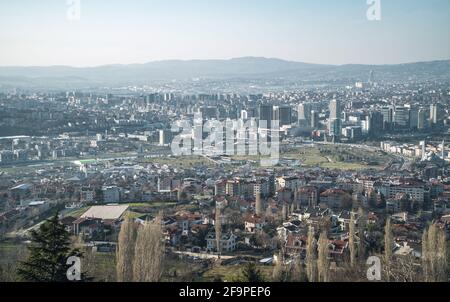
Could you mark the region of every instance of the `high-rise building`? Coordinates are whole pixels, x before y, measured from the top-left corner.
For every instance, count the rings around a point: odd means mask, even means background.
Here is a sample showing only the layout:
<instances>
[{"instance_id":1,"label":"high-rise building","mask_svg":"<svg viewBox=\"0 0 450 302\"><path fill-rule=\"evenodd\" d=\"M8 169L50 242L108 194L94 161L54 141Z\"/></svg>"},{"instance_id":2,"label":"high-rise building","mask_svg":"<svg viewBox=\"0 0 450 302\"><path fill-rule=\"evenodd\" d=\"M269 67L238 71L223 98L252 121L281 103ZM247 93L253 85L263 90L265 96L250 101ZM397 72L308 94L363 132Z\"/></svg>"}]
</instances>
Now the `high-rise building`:
<instances>
[{"instance_id":1,"label":"high-rise building","mask_svg":"<svg viewBox=\"0 0 450 302\"><path fill-rule=\"evenodd\" d=\"M376 137L380 135L383 130L383 115L379 112L373 111L369 113L369 114L366 118L367 125L368 127L367 131L370 137Z\"/></svg>"},{"instance_id":2,"label":"high-rise building","mask_svg":"<svg viewBox=\"0 0 450 302\"><path fill-rule=\"evenodd\" d=\"M426 110L424 109L419 109L418 114L417 129L421 130L426 128Z\"/></svg>"},{"instance_id":3,"label":"high-rise building","mask_svg":"<svg viewBox=\"0 0 450 302\"><path fill-rule=\"evenodd\" d=\"M394 118L396 127L405 128L410 128L410 109L406 107L402 106L400 106L395 108Z\"/></svg>"},{"instance_id":4,"label":"high-rise building","mask_svg":"<svg viewBox=\"0 0 450 302\"><path fill-rule=\"evenodd\" d=\"M292 124L292 110L290 106L281 106L276 110L278 111L279 125L282 126L288 126ZM275 117L274 120L276 120Z\"/></svg>"},{"instance_id":5,"label":"high-rise building","mask_svg":"<svg viewBox=\"0 0 450 302\"><path fill-rule=\"evenodd\" d=\"M342 128L342 122L341 117L342 113L341 104L339 100L332 100L330 103L329 108L330 112L329 125L329 135L336 137L340 137L341 136Z\"/></svg>"},{"instance_id":6,"label":"high-rise building","mask_svg":"<svg viewBox=\"0 0 450 302\"><path fill-rule=\"evenodd\" d=\"M329 107L330 113L330 120L337 119L341 119L342 110L341 107L341 102L338 100L332 100L330 103Z\"/></svg>"},{"instance_id":7,"label":"high-rise building","mask_svg":"<svg viewBox=\"0 0 450 302\"><path fill-rule=\"evenodd\" d=\"M311 119L312 105L311 103L303 103L298 106L298 120L301 121L305 120L309 121Z\"/></svg>"},{"instance_id":8,"label":"high-rise building","mask_svg":"<svg viewBox=\"0 0 450 302\"><path fill-rule=\"evenodd\" d=\"M332 136L339 138L341 136L342 130L342 123L341 119L333 119L329 121L329 135Z\"/></svg>"},{"instance_id":9,"label":"high-rise building","mask_svg":"<svg viewBox=\"0 0 450 302\"><path fill-rule=\"evenodd\" d=\"M440 105L438 104L432 104L430 107L430 123L433 125L437 125L441 118L441 110L442 110Z\"/></svg>"},{"instance_id":10,"label":"high-rise building","mask_svg":"<svg viewBox=\"0 0 450 302\"><path fill-rule=\"evenodd\" d=\"M418 110L415 108L410 108L409 113L409 125L410 129L418 129L418 119L419 121L418 114Z\"/></svg>"},{"instance_id":11,"label":"high-rise building","mask_svg":"<svg viewBox=\"0 0 450 302\"><path fill-rule=\"evenodd\" d=\"M273 116L273 106L271 105L261 105L259 110L259 114L260 128L261 126L261 121L266 121L267 125L266 123L267 128L271 128L271 124Z\"/></svg>"},{"instance_id":12,"label":"high-rise building","mask_svg":"<svg viewBox=\"0 0 450 302\"><path fill-rule=\"evenodd\" d=\"M173 137L173 133L169 130L160 130L159 133L159 145L162 146L170 145L172 141Z\"/></svg>"},{"instance_id":13,"label":"high-rise building","mask_svg":"<svg viewBox=\"0 0 450 302\"><path fill-rule=\"evenodd\" d=\"M316 111L312 110L311 112L311 116L310 125L312 128L317 129L319 125L319 113Z\"/></svg>"},{"instance_id":14,"label":"high-rise building","mask_svg":"<svg viewBox=\"0 0 450 302\"><path fill-rule=\"evenodd\" d=\"M392 127L394 120L394 111L393 106L387 106L381 108L381 113L383 116L383 128L384 130L388 130L392 129Z\"/></svg>"}]
</instances>

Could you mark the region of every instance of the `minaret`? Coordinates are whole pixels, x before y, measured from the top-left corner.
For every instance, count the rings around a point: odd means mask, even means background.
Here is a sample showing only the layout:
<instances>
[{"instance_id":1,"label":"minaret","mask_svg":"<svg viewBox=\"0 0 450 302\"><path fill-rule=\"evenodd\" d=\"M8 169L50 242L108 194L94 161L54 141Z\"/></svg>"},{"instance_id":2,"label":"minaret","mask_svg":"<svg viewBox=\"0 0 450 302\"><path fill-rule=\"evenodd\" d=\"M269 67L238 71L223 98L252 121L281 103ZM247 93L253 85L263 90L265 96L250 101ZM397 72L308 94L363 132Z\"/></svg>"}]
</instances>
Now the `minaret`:
<instances>
[{"instance_id":1,"label":"minaret","mask_svg":"<svg viewBox=\"0 0 450 302\"><path fill-rule=\"evenodd\" d=\"M425 141L421 141L420 144L422 148L422 161L425 161L426 159L426 143Z\"/></svg>"},{"instance_id":2,"label":"minaret","mask_svg":"<svg viewBox=\"0 0 450 302\"><path fill-rule=\"evenodd\" d=\"M261 194L262 193L258 192L256 194L255 210L255 214L261 217L263 213L262 212L263 210L261 198Z\"/></svg>"},{"instance_id":3,"label":"minaret","mask_svg":"<svg viewBox=\"0 0 450 302\"><path fill-rule=\"evenodd\" d=\"M445 168L446 164L445 157L445 140L443 140L442 143L441 157L442 159L442 177L444 177L445 173Z\"/></svg>"}]
</instances>

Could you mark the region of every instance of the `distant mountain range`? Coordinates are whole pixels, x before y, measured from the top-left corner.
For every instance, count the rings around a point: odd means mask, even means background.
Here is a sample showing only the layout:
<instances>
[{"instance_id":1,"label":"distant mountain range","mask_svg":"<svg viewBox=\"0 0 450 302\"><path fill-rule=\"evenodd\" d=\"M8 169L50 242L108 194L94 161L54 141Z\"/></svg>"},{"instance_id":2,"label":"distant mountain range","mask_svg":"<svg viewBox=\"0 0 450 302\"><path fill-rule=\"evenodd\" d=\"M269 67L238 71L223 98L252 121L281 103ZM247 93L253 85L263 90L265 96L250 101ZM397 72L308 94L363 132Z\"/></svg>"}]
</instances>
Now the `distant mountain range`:
<instances>
[{"instance_id":1,"label":"distant mountain range","mask_svg":"<svg viewBox=\"0 0 450 302\"><path fill-rule=\"evenodd\" d=\"M325 65L288 61L270 58L250 57L244 57L227 60L178 60L156 61L143 64L117 65L107 65L95 67L78 68L65 66L35 67L0 67L0 85L4 87L84 87L102 85L108 86L119 85L136 85L175 80L210 79L214 80L239 79L285 79L302 81L344 79L367 80L372 69L378 79L399 81L410 79L423 80L450 79L450 60L413 63L393 65Z\"/></svg>"}]
</instances>

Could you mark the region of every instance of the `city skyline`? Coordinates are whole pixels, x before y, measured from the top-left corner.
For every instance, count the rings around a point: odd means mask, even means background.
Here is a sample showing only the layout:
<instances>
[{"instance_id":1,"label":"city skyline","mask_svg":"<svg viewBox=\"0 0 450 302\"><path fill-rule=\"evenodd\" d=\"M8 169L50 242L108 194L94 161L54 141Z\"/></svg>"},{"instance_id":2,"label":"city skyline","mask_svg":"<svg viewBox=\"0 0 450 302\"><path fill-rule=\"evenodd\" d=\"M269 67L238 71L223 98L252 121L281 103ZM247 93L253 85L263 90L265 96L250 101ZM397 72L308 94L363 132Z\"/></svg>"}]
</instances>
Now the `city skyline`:
<instances>
[{"instance_id":1,"label":"city skyline","mask_svg":"<svg viewBox=\"0 0 450 302\"><path fill-rule=\"evenodd\" d=\"M343 3L285 0L281 3L270 1L248 1L239 4L235 1L215 1L209 4L202 0L186 3L180 0L143 2L135 1L124 3L116 1L80 1L80 19L68 20L70 5L65 1L49 0L37 3L27 0L12 3L0 3L0 39L2 46L0 53L0 66L47 66L60 65L82 67L115 64L131 64L165 60L222 59L251 56L277 58L292 61L333 65L354 64L392 64L450 59L450 40L442 38L448 35L450 3L440 0L426 1L381 1L381 21L368 21L367 11L370 7L366 1L343 1Z\"/></svg>"}]
</instances>

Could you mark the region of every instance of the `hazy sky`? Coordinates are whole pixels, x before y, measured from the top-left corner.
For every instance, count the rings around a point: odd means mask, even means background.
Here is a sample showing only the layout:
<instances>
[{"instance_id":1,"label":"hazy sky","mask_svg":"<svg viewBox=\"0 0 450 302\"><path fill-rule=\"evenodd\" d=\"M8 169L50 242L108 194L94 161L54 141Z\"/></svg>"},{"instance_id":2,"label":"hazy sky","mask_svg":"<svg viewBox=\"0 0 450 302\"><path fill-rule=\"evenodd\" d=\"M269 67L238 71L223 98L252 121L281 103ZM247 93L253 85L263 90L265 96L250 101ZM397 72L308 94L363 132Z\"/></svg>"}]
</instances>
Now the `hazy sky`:
<instances>
[{"instance_id":1,"label":"hazy sky","mask_svg":"<svg viewBox=\"0 0 450 302\"><path fill-rule=\"evenodd\" d=\"M68 0L0 0L0 65L61 65L88 66L120 63L125 64L170 59L222 59L245 56L262 56L314 63L341 64L351 63L384 64L445 59L450 59L450 0L381 0L381 21L368 21L366 15L369 5L363 0L80 0L81 8L80 21L67 20Z\"/></svg>"}]
</instances>

